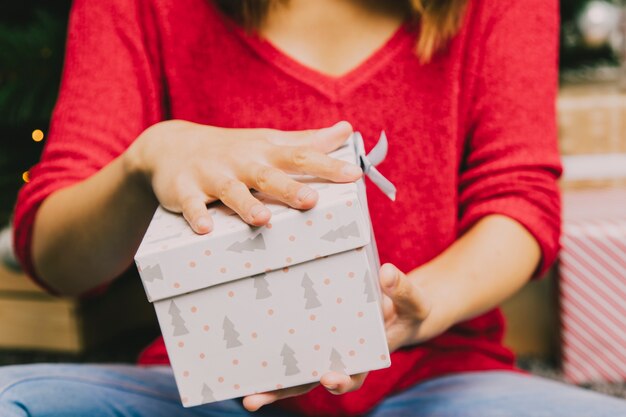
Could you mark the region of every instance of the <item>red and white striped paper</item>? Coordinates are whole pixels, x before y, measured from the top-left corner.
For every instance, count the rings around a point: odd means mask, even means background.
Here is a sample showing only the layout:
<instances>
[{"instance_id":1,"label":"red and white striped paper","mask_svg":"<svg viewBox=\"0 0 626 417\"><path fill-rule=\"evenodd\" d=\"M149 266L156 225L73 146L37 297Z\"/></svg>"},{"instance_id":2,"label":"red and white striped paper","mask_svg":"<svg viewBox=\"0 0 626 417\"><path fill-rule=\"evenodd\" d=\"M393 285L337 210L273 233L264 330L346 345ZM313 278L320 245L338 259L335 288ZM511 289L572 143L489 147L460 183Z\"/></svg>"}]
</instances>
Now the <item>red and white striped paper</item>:
<instances>
[{"instance_id":1,"label":"red and white striped paper","mask_svg":"<svg viewBox=\"0 0 626 417\"><path fill-rule=\"evenodd\" d=\"M562 363L565 377L572 383L582 383L594 381L620 382L626 380L626 189L570 191L563 195L564 219L559 268L560 274L559 280L561 317Z\"/></svg>"}]
</instances>

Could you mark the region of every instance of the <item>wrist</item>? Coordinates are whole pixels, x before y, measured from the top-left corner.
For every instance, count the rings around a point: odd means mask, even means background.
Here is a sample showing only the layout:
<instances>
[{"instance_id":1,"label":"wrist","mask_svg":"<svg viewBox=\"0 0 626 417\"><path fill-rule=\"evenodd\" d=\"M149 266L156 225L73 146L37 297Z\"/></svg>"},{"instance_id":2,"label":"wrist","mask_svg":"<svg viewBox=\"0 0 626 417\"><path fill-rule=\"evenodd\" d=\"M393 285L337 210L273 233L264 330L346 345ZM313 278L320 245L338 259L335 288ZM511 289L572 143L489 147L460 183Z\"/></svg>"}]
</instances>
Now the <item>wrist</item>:
<instances>
[{"instance_id":1,"label":"wrist","mask_svg":"<svg viewBox=\"0 0 626 417\"><path fill-rule=\"evenodd\" d=\"M454 286L450 281L450 276L448 272L437 269L435 265L427 264L412 271L409 276L413 284L424 294L424 298L430 301L431 310L426 320L432 322L432 325L438 329L434 332L438 334L445 332L446 330L462 320L463 302L463 297L459 297Z\"/></svg>"}]
</instances>

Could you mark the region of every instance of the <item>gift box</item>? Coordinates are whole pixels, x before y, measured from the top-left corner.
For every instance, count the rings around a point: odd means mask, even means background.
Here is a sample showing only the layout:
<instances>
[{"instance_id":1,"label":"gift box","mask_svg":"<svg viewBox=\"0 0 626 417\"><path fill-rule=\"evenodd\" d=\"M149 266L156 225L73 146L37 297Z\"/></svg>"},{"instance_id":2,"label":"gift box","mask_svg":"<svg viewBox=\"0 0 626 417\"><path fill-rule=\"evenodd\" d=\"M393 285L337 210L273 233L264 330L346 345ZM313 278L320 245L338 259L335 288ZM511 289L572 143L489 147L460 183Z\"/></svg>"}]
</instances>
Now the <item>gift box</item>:
<instances>
[{"instance_id":1,"label":"gift box","mask_svg":"<svg viewBox=\"0 0 626 417\"><path fill-rule=\"evenodd\" d=\"M309 211L295 210L261 193L255 195L272 211L271 222L263 227L252 227L243 222L233 211L220 203L209 206L215 229L208 235L195 235L182 216L158 208L135 257L148 299L154 304L183 405L191 406L319 381L322 375L331 370L352 374L388 367L390 362L380 304L380 290L377 279L379 264L368 213L364 182L337 184L309 177L298 177L320 193L317 205ZM364 155L362 138L357 133L330 156L360 165L384 189L394 189L373 167L371 161ZM374 163L384 157L387 142L383 138L376 154Z\"/></svg>"},{"instance_id":2,"label":"gift box","mask_svg":"<svg viewBox=\"0 0 626 417\"><path fill-rule=\"evenodd\" d=\"M562 365L565 378L572 383L584 383L596 381L621 382L626 380L626 291L626 194L626 187L616 189L576 191L565 192L563 197L564 215L562 246L559 262L559 276Z\"/></svg>"}]
</instances>

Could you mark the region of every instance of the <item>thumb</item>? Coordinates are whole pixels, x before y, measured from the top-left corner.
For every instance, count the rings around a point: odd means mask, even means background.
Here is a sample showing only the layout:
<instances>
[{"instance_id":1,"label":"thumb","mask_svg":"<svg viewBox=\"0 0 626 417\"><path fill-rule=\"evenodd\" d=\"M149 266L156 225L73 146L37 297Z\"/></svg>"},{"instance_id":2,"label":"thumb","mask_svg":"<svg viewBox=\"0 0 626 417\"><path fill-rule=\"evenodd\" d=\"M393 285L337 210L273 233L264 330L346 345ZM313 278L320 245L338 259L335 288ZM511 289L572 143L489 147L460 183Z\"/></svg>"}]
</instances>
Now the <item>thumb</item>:
<instances>
[{"instance_id":1,"label":"thumb","mask_svg":"<svg viewBox=\"0 0 626 417\"><path fill-rule=\"evenodd\" d=\"M353 129L350 123L346 121L341 121L331 126L326 128L298 131L275 131L270 140L272 142L278 145L289 146L302 146L311 148L324 153L328 153L340 147L348 138L353 133Z\"/></svg>"},{"instance_id":2,"label":"thumb","mask_svg":"<svg viewBox=\"0 0 626 417\"><path fill-rule=\"evenodd\" d=\"M387 295L391 300L398 315L411 317L417 320L424 320L428 315L430 311L430 305L423 293L406 275L393 265L388 263L383 265L380 270L380 282L383 293Z\"/></svg>"}]
</instances>

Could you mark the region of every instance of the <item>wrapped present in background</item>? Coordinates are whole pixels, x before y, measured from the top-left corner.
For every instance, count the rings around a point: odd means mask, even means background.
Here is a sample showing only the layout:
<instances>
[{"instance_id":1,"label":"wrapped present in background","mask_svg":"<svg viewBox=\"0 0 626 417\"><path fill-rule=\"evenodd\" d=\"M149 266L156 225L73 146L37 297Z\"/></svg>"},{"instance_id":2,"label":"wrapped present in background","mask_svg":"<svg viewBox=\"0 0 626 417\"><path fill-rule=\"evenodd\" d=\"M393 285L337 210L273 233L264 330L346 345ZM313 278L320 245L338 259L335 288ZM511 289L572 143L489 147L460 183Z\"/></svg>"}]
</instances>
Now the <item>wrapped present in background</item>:
<instances>
[{"instance_id":1,"label":"wrapped present in background","mask_svg":"<svg viewBox=\"0 0 626 417\"><path fill-rule=\"evenodd\" d=\"M379 299L378 272L379 264L368 214L364 182L336 184L311 178L305 179L320 194L316 208L306 211L295 210L266 196L258 195L272 212L271 224L258 228L247 225L231 210L220 203L210 206L215 228L209 235L195 235L182 216L158 209L135 257L149 300L153 302L162 331L183 404L189 406L318 381L323 374L331 370L352 374L388 367L390 362ZM356 135L330 156L355 163L359 161L365 172L384 188L390 185L372 166L364 154L361 136ZM386 151L385 139L381 158L380 151L373 159L381 159Z\"/></svg>"},{"instance_id":2,"label":"wrapped present in background","mask_svg":"<svg viewBox=\"0 0 626 417\"><path fill-rule=\"evenodd\" d=\"M564 194L564 220L562 242L559 264L559 281L561 318L562 364L565 377L572 383L583 383L596 381L617 382L626 382L626 187L604 190L569 191Z\"/></svg>"}]
</instances>

